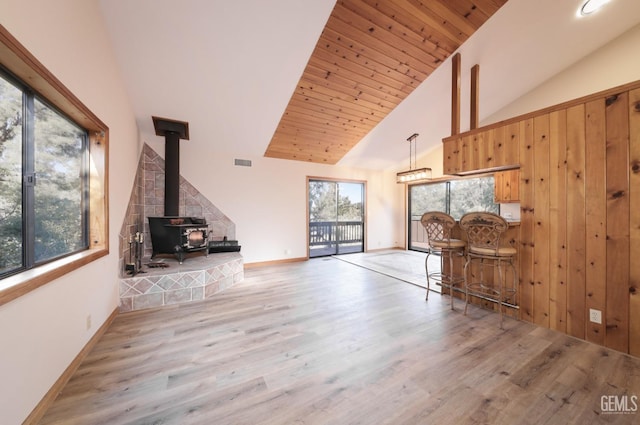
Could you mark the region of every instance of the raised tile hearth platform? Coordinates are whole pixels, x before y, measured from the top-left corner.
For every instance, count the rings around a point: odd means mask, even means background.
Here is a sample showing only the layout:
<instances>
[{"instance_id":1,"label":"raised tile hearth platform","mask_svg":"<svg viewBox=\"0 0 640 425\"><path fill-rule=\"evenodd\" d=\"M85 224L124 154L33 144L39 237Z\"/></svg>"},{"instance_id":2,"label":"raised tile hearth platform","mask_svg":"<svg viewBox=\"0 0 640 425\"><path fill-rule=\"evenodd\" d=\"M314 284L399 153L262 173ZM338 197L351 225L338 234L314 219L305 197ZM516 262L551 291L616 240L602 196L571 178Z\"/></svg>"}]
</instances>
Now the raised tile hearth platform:
<instances>
[{"instance_id":1,"label":"raised tile hearth platform","mask_svg":"<svg viewBox=\"0 0 640 425\"><path fill-rule=\"evenodd\" d=\"M157 257L154 261L161 261L169 265L165 268L151 268L146 265L151 261L147 259L142 261L142 272L134 276L125 276L120 279L120 311L125 312L180 303L203 300L243 280L244 276L243 257L237 252L211 254L207 256L199 252L188 255L182 265L172 256Z\"/></svg>"}]
</instances>

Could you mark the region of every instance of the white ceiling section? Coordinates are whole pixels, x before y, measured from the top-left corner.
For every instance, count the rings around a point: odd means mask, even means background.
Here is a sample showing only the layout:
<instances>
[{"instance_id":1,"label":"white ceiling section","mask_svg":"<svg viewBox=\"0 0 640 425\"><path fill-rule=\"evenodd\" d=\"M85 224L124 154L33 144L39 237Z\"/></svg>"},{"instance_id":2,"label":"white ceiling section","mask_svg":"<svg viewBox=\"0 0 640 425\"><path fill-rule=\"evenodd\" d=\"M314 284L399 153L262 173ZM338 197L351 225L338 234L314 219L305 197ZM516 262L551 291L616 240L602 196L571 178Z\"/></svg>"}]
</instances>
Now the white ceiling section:
<instances>
[{"instance_id":1,"label":"white ceiling section","mask_svg":"<svg viewBox=\"0 0 640 425\"><path fill-rule=\"evenodd\" d=\"M141 133L146 136L154 134L151 115L189 122L190 144L206 143L219 145L219 150L239 155L262 156L274 132L334 5L335 0L99 0Z\"/></svg>"},{"instance_id":2,"label":"white ceiling section","mask_svg":"<svg viewBox=\"0 0 640 425\"><path fill-rule=\"evenodd\" d=\"M190 143L216 144L216 150L238 156L262 157L266 149L333 7L336 0L99 0L141 133L145 137L154 137L151 115L190 122ZM575 15L583 0L510 0L459 49L462 61L462 130L468 129L470 67L480 64L480 120L491 115L567 67L620 35L640 22L640 0L612 0L596 14L580 19ZM448 59L340 161L339 165L378 169L406 168L408 153L407 137L416 132L420 134L417 143L418 151L424 152L440 144L441 139L450 135L451 64Z\"/></svg>"}]
</instances>

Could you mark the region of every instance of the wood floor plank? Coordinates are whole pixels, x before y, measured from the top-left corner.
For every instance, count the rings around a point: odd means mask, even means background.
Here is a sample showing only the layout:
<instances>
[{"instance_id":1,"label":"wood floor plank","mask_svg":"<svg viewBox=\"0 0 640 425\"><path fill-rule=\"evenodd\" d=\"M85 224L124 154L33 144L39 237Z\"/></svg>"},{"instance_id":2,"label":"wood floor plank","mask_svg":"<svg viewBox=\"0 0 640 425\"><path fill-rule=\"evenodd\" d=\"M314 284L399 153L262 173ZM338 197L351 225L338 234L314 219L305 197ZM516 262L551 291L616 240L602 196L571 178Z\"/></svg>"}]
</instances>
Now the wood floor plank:
<instances>
[{"instance_id":1,"label":"wood floor plank","mask_svg":"<svg viewBox=\"0 0 640 425\"><path fill-rule=\"evenodd\" d=\"M455 299L455 311L450 309L448 296L432 297L425 303L423 289L383 274L332 258L247 269L244 281L203 302L121 314L81 364L40 423L44 425L61 424L295 424L437 424L590 423L637 423L640 414L608 415L599 409L602 395L640 395L640 359L522 321L507 319L500 330L498 314L472 305L464 316L461 302Z\"/></svg>"}]
</instances>

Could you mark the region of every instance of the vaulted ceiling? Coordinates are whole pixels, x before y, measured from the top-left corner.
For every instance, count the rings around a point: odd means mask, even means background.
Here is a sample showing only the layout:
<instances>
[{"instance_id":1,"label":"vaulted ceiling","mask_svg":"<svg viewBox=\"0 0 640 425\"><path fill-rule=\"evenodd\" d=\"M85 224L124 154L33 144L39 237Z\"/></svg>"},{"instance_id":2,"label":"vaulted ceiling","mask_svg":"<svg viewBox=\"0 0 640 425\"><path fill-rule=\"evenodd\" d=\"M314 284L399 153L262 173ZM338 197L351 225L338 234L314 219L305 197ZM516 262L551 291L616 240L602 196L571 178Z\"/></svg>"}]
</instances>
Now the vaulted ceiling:
<instances>
[{"instance_id":1,"label":"vaulted ceiling","mask_svg":"<svg viewBox=\"0 0 640 425\"><path fill-rule=\"evenodd\" d=\"M598 14L580 20L575 14L583 0L416 0L99 0L119 73L129 97L142 140L162 146L164 140L154 134L152 115L189 122L190 141L182 146L196 155L219 155L256 160L266 155L332 163L342 166L395 171L407 167L407 136L419 132L417 147L419 155L441 144L441 139L450 135L451 52L455 49L462 55L461 130L468 129L469 70L475 63L480 65L480 123L484 120L640 22L640 0L611 0ZM323 131L331 135L327 141L316 136Z\"/></svg>"},{"instance_id":2,"label":"vaulted ceiling","mask_svg":"<svg viewBox=\"0 0 640 425\"><path fill-rule=\"evenodd\" d=\"M269 157L333 164L337 162L414 90L492 15L508 0L393 0L389 1L367 0L338 0L329 18L265 153Z\"/></svg>"}]
</instances>

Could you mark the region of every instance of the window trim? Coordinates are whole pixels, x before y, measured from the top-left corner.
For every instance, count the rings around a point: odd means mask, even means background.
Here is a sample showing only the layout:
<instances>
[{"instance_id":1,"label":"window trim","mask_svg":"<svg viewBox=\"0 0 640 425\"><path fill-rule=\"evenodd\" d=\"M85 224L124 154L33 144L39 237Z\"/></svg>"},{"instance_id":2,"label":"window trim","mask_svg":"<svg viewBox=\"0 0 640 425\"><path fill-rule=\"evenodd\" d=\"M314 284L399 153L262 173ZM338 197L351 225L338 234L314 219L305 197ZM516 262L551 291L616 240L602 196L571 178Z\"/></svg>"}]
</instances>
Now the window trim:
<instances>
[{"instance_id":1,"label":"window trim","mask_svg":"<svg viewBox=\"0 0 640 425\"><path fill-rule=\"evenodd\" d=\"M89 249L24 271L0 280L0 305L7 303L78 268L109 254L108 187L108 162L109 128L91 111L61 82L0 24L0 64L19 79L28 83L34 92L88 131L89 165L89 210L88 223Z\"/></svg>"}]
</instances>

